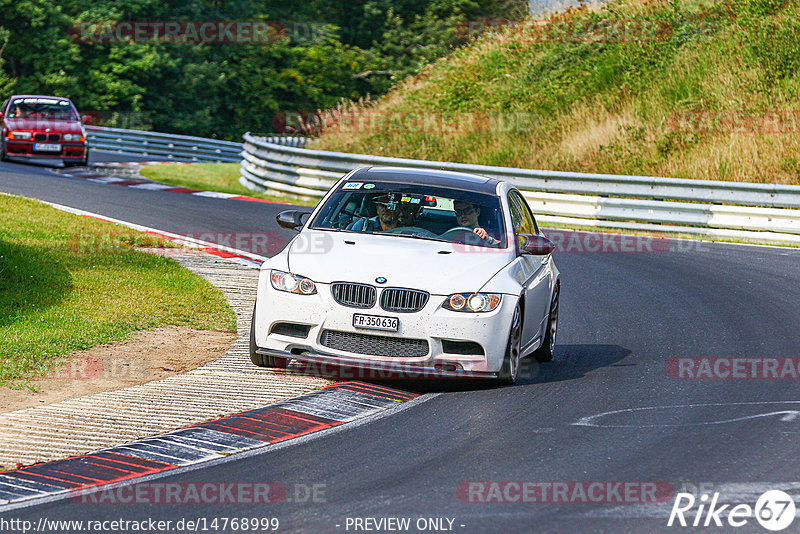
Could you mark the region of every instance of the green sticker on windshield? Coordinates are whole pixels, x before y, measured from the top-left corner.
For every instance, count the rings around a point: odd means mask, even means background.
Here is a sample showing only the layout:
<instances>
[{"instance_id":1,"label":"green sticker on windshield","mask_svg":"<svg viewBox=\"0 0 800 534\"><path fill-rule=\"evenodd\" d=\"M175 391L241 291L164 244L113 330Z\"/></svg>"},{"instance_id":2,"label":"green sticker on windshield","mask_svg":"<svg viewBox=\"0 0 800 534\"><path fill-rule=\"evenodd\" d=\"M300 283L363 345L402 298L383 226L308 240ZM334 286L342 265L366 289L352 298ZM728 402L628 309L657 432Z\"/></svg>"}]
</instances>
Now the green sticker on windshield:
<instances>
[{"instance_id":1,"label":"green sticker on windshield","mask_svg":"<svg viewBox=\"0 0 800 534\"><path fill-rule=\"evenodd\" d=\"M362 187L365 189L371 189L375 187L375 184L366 184Z\"/></svg>"}]
</instances>

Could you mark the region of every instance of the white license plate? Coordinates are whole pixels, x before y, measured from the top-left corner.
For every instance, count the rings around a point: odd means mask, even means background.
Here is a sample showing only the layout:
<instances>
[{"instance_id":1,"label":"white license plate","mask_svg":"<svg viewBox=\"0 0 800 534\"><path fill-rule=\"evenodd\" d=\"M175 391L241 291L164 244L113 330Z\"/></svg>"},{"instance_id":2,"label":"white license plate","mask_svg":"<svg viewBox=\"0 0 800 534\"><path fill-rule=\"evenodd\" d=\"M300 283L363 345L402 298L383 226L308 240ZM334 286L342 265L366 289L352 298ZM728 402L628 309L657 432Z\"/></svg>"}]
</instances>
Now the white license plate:
<instances>
[{"instance_id":1,"label":"white license plate","mask_svg":"<svg viewBox=\"0 0 800 534\"><path fill-rule=\"evenodd\" d=\"M390 331L398 331L399 327L399 319L395 317L386 317L358 314L353 314L353 326L356 328Z\"/></svg>"},{"instance_id":2,"label":"white license plate","mask_svg":"<svg viewBox=\"0 0 800 534\"><path fill-rule=\"evenodd\" d=\"M61 144L55 144L35 143L33 149L34 151L61 152Z\"/></svg>"}]
</instances>

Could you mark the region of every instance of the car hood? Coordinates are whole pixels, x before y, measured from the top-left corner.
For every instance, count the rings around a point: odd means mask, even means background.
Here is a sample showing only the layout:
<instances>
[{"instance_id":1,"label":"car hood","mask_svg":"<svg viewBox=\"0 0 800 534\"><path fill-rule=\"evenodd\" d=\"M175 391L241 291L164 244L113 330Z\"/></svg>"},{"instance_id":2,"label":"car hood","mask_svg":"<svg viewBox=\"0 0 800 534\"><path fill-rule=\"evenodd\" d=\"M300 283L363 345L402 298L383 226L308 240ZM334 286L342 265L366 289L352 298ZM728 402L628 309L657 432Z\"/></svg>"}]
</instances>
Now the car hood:
<instances>
[{"instance_id":1,"label":"car hood","mask_svg":"<svg viewBox=\"0 0 800 534\"><path fill-rule=\"evenodd\" d=\"M387 279L385 286L413 288L444 295L457 292L477 291L513 259L513 253L503 250L472 247L405 237L304 230L290 245L288 251L288 263L290 271L320 283L347 281L376 285L376 277L383 277Z\"/></svg>"},{"instance_id":2,"label":"car hood","mask_svg":"<svg viewBox=\"0 0 800 534\"><path fill-rule=\"evenodd\" d=\"M80 121L56 120L49 120L33 118L9 118L5 121L9 130L33 131L42 132L49 128L51 133L82 133Z\"/></svg>"}]
</instances>

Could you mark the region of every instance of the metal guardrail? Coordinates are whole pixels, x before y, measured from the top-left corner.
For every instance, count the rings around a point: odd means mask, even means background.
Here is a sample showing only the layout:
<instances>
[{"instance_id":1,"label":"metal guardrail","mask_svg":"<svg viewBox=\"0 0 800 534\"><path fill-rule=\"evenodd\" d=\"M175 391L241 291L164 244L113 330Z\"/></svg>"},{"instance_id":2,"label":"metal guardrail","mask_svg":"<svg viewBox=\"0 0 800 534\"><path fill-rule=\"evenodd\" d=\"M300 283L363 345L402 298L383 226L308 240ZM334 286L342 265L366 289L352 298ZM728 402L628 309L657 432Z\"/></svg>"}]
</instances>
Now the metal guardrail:
<instances>
[{"instance_id":1,"label":"metal guardrail","mask_svg":"<svg viewBox=\"0 0 800 534\"><path fill-rule=\"evenodd\" d=\"M238 162L241 158L242 144L240 143L206 138L137 130L133 130L92 126L85 126L90 148L132 155L164 157L176 161ZM305 145L305 139L300 137L286 137L274 136L268 138L273 143L296 147Z\"/></svg>"},{"instance_id":2,"label":"metal guardrail","mask_svg":"<svg viewBox=\"0 0 800 534\"><path fill-rule=\"evenodd\" d=\"M320 151L278 145L267 138L246 133L244 137L240 183L249 189L320 198L344 174L357 167L379 165L442 169L483 175L508 181L520 189L541 222L596 227L607 227L702 235L714 238L746 239L763 243L800 243L800 208L800 190L799 186L653 177L593 174L522 169Z\"/></svg>"}]
</instances>

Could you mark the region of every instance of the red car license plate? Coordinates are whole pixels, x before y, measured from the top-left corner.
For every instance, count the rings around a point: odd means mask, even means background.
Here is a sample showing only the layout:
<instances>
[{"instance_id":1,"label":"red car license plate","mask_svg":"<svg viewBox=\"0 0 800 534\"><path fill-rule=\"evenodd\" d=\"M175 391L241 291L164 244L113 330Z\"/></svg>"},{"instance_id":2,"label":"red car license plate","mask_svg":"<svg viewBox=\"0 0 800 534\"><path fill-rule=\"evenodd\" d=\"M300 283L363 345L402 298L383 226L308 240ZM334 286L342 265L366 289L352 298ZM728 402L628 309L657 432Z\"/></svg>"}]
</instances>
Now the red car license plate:
<instances>
[{"instance_id":1,"label":"red car license plate","mask_svg":"<svg viewBox=\"0 0 800 534\"><path fill-rule=\"evenodd\" d=\"M61 146L62 145L58 144L35 143L33 147L33 151L52 152L61 152Z\"/></svg>"}]
</instances>

